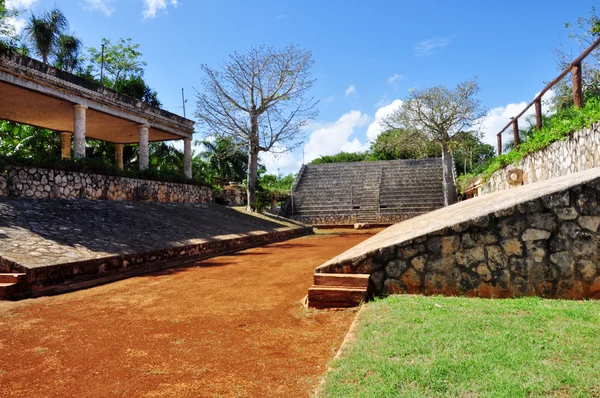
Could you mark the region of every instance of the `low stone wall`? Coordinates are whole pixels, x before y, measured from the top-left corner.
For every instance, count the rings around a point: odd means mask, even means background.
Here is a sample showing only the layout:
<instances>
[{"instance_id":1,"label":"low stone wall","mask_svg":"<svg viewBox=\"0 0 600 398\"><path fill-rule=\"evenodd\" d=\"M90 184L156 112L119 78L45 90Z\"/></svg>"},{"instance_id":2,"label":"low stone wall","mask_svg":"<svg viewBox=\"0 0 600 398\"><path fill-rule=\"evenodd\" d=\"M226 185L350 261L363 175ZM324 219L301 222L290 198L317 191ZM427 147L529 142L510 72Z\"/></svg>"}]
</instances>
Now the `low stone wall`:
<instances>
[{"instance_id":1,"label":"low stone wall","mask_svg":"<svg viewBox=\"0 0 600 398\"><path fill-rule=\"evenodd\" d=\"M331 215L298 215L290 216L289 218L296 220L309 225L335 225L346 226L355 224L358 216L354 214L337 215L333 214ZM388 213L390 214L380 213L376 215L376 225L389 225L397 223L419 215L420 213L406 213L398 214Z\"/></svg>"},{"instance_id":2,"label":"low stone wall","mask_svg":"<svg viewBox=\"0 0 600 398\"><path fill-rule=\"evenodd\" d=\"M0 196L5 196L37 198L80 199L123 200L127 201L142 200L167 203L172 202L207 203L213 200L211 187L200 186L120 177L38 168L30 168L18 166L9 166L0 172ZM144 197L140 190L142 186L150 187L148 196Z\"/></svg>"},{"instance_id":3,"label":"low stone wall","mask_svg":"<svg viewBox=\"0 0 600 398\"><path fill-rule=\"evenodd\" d=\"M289 216L289 218L300 222L305 224L317 226L320 225L352 225L356 223L356 215L299 215Z\"/></svg>"},{"instance_id":4,"label":"low stone wall","mask_svg":"<svg viewBox=\"0 0 600 398\"><path fill-rule=\"evenodd\" d=\"M485 194L549 179L581 171L600 166L600 122L590 128L573 133L564 140L555 142L537 152L529 154L519 161L495 172L491 176L483 185L481 192ZM522 182L515 185L509 183L508 172L515 169L522 170Z\"/></svg>"},{"instance_id":5,"label":"low stone wall","mask_svg":"<svg viewBox=\"0 0 600 398\"><path fill-rule=\"evenodd\" d=\"M339 260L333 259L315 270L320 273L356 273L369 274L376 294L411 293L478 296L483 297L502 297L537 296L569 299L600 298L600 177L587 183L511 206L395 244L387 245L371 251L362 248ZM495 198L493 204L477 200L489 198L486 195L445 209L436 218L452 217L452 212L476 213L481 206L502 206L502 197ZM410 233L401 229L402 224L396 224L395 234ZM431 223L421 220L423 229ZM374 244L385 239L372 238ZM468 207L471 202L475 208L472 212Z\"/></svg>"}]
</instances>

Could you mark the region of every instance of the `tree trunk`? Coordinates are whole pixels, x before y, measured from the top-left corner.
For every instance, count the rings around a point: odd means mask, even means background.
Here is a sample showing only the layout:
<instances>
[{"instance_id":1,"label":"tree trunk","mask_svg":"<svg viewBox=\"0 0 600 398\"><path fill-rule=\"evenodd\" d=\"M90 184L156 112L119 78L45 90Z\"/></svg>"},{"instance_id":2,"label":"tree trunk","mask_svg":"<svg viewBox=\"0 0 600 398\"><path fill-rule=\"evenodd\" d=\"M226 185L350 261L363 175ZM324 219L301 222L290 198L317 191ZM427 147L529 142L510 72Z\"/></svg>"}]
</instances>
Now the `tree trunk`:
<instances>
[{"instance_id":1,"label":"tree trunk","mask_svg":"<svg viewBox=\"0 0 600 398\"><path fill-rule=\"evenodd\" d=\"M444 142L442 145L442 152L443 174L443 182L444 204L446 206L453 205L456 201L456 190L454 181L453 170L453 160L452 156L449 151L446 143Z\"/></svg>"},{"instance_id":2,"label":"tree trunk","mask_svg":"<svg viewBox=\"0 0 600 398\"><path fill-rule=\"evenodd\" d=\"M248 185L247 190L247 201L248 199L247 210L250 211L255 211L257 210L255 205L256 199L257 171L258 171L258 146L251 144L249 147L248 155L249 157L248 161L247 182Z\"/></svg>"},{"instance_id":3,"label":"tree trunk","mask_svg":"<svg viewBox=\"0 0 600 398\"><path fill-rule=\"evenodd\" d=\"M255 105L252 105L252 109L250 115L250 120L251 128L248 145L248 160L247 183L248 184L247 191L247 211L256 211L256 189L257 181L259 144L258 131L258 116Z\"/></svg>"}]
</instances>

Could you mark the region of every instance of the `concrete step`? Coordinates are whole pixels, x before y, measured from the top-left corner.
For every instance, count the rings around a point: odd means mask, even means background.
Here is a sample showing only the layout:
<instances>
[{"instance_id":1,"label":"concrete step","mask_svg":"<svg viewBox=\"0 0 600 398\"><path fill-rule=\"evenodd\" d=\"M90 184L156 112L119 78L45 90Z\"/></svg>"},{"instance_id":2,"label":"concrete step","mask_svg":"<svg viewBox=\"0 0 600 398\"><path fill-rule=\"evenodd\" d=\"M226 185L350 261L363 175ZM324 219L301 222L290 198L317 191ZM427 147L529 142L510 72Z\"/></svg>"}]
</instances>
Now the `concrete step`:
<instances>
[{"instance_id":1,"label":"concrete step","mask_svg":"<svg viewBox=\"0 0 600 398\"><path fill-rule=\"evenodd\" d=\"M24 281L26 277L26 273L0 273L0 283L18 283Z\"/></svg>"},{"instance_id":2,"label":"concrete step","mask_svg":"<svg viewBox=\"0 0 600 398\"><path fill-rule=\"evenodd\" d=\"M308 291L308 307L319 309L334 308L348 308L357 306L366 301L367 297L367 287L344 287L322 286L312 286Z\"/></svg>"},{"instance_id":3,"label":"concrete step","mask_svg":"<svg viewBox=\"0 0 600 398\"><path fill-rule=\"evenodd\" d=\"M358 288L368 288L369 281L370 275L366 274L335 274L316 273L314 276L314 285L317 286L343 287Z\"/></svg>"}]
</instances>

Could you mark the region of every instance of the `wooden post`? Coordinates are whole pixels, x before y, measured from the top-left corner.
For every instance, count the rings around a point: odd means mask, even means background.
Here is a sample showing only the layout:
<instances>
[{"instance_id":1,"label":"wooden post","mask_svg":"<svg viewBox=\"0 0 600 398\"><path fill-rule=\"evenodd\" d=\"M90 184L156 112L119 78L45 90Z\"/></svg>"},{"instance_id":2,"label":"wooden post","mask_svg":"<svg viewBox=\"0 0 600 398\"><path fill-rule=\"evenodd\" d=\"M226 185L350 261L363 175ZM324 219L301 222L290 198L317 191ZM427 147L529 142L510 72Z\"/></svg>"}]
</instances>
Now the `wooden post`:
<instances>
[{"instance_id":1,"label":"wooden post","mask_svg":"<svg viewBox=\"0 0 600 398\"><path fill-rule=\"evenodd\" d=\"M501 155L502 153L502 139L501 134L497 134L497 141L498 155Z\"/></svg>"},{"instance_id":2,"label":"wooden post","mask_svg":"<svg viewBox=\"0 0 600 398\"><path fill-rule=\"evenodd\" d=\"M582 78L582 72L581 63L573 65L571 70L573 81L573 90L574 106L580 108L583 106Z\"/></svg>"},{"instance_id":3,"label":"wooden post","mask_svg":"<svg viewBox=\"0 0 600 398\"><path fill-rule=\"evenodd\" d=\"M542 110L541 97L535 100L536 125L536 130L541 130L542 128Z\"/></svg>"},{"instance_id":4,"label":"wooden post","mask_svg":"<svg viewBox=\"0 0 600 398\"><path fill-rule=\"evenodd\" d=\"M520 142L519 130L518 125L518 119L514 119L512 123L513 127L514 143L514 148L516 148L519 146Z\"/></svg>"}]
</instances>

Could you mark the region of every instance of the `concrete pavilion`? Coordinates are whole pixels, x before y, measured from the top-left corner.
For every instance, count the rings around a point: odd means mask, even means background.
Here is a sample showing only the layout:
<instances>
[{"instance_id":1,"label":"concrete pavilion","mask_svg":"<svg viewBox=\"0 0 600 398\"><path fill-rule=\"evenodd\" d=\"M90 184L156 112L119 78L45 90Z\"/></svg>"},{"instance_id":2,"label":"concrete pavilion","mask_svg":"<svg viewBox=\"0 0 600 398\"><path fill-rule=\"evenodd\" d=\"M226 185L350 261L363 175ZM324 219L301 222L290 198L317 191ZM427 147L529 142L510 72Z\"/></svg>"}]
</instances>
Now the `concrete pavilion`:
<instances>
[{"instance_id":1,"label":"concrete pavilion","mask_svg":"<svg viewBox=\"0 0 600 398\"><path fill-rule=\"evenodd\" d=\"M192 135L194 131L194 122L67 72L62 71L28 57L15 54L0 54L0 120L7 120L35 126L60 132L62 139L62 158L71 158L71 140L73 140L74 158L85 158L85 137L106 141L115 144L116 162L118 167L123 169L123 145L137 143L139 147L139 170L148 168L148 142L153 141L162 141L182 139L184 143L184 173L188 178L192 177L191 156Z\"/></svg>"}]
</instances>

